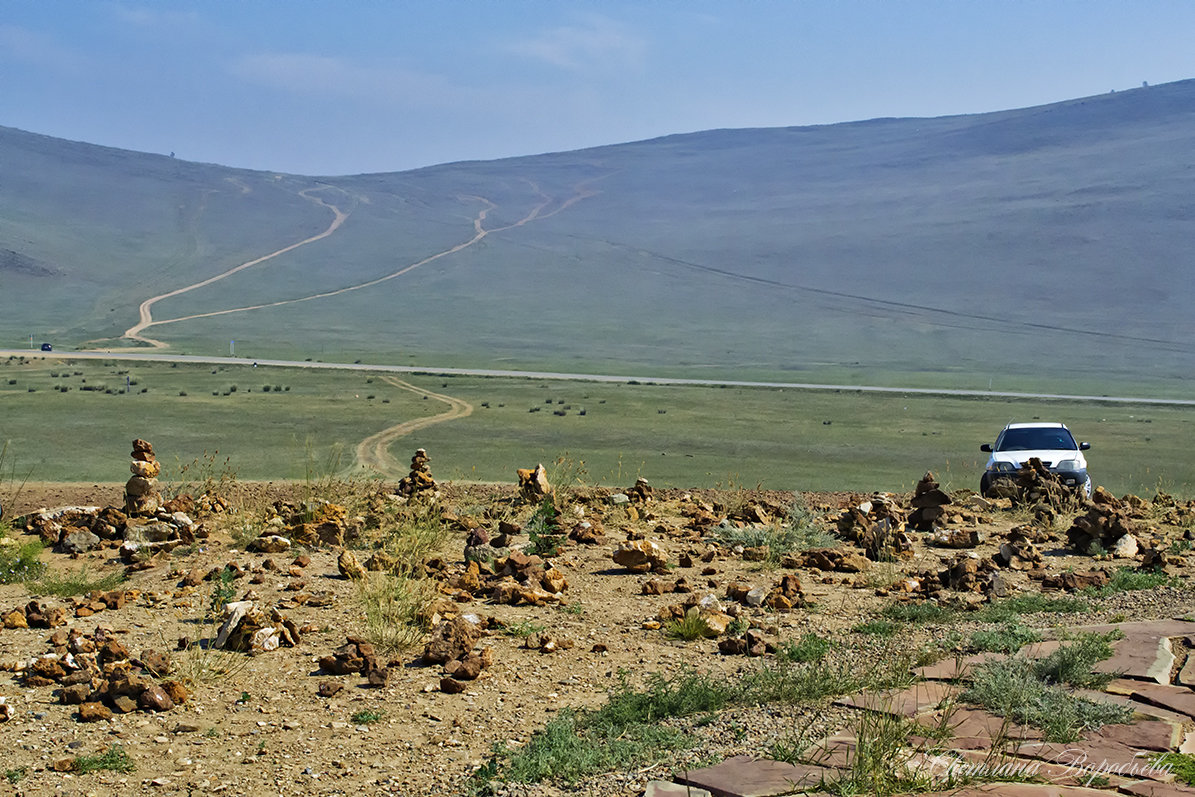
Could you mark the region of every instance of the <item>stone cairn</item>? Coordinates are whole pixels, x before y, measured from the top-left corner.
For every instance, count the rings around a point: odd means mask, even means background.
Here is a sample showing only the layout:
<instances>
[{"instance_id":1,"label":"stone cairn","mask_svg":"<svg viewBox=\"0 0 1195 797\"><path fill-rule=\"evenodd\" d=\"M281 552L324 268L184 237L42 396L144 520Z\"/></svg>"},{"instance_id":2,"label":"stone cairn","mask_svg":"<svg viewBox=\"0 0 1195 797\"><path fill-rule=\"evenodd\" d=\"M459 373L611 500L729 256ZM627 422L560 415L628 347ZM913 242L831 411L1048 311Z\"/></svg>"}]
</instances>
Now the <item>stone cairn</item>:
<instances>
[{"instance_id":1,"label":"stone cairn","mask_svg":"<svg viewBox=\"0 0 1195 797\"><path fill-rule=\"evenodd\" d=\"M411 460L409 474L399 482L398 493L409 498L416 497L428 493L435 492L436 484L428 466L430 458L425 450L421 448L416 451Z\"/></svg>"},{"instance_id":2,"label":"stone cairn","mask_svg":"<svg viewBox=\"0 0 1195 797\"><path fill-rule=\"evenodd\" d=\"M132 461L130 465L132 476L125 485L125 512L132 516L150 516L156 513L161 504L161 498L158 488L158 478L161 468L151 444L143 439L135 439L132 443L133 449L131 453Z\"/></svg>"},{"instance_id":3,"label":"stone cairn","mask_svg":"<svg viewBox=\"0 0 1195 797\"><path fill-rule=\"evenodd\" d=\"M927 472L917 484L911 503L912 510L907 517L907 524L917 531L933 531L939 520L946 515L947 511L944 507L952 503L951 497L941 489L932 472Z\"/></svg>"}]
</instances>

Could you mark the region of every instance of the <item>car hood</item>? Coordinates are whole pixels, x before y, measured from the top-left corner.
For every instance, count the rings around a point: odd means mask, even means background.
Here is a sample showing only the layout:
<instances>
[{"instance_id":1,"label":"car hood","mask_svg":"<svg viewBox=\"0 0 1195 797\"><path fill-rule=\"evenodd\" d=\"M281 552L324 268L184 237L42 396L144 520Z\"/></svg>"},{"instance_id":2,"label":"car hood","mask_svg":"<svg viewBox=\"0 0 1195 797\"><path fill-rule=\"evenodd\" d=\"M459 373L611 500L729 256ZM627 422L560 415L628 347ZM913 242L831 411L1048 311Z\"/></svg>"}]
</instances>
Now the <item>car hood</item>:
<instances>
[{"instance_id":1,"label":"car hood","mask_svg":"<svg viewBox=\"0 0 1195 797\"><path fill-rule=\"evenodd\" d=\"M1085 457L1081 451L1077 450L1022 450L998 452L992 452L989 462L1009 462L1019 466L1033 458L1038 458L1048 467L1055 467L1058 462L1066 460L1077 460L1081 467L1086 467Z\"/></svg>"}]
</instances>

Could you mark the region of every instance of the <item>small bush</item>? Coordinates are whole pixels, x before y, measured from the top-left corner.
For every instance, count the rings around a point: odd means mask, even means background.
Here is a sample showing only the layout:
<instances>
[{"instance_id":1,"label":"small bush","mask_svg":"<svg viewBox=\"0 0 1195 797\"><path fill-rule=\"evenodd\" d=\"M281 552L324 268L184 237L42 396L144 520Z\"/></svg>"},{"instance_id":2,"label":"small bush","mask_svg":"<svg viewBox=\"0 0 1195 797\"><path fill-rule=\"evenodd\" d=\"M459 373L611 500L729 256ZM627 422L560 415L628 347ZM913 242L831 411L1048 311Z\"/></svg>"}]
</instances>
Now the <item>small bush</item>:
<instances>
[{"instance_id":1,"label":"small bush","mask_svg":"<svg viewBox=\"0 0 1195 797\"><path fill-rule=\"evenodd\" d=\"M351 717L353 723L359 725L368 725L380 720L385 717L385 712L381 710L369 709L363 709L354 713Z\"/></svg>"},{"instance_id":2,"label":"small bush","mask_svg":"<svg viewBox=\"0 0 1195 797\"><path fill-rule=\"evenodd\" d=\"M1026 645L1040 641L1042 637L1040 633L1034 629L1015 623L1006 623L997 629L974 631L970 638L970 648L977 652L990 652L1013 653L1019 650Z\"/></svg>"},{"instance_id":3,"label":"small bush","mask_svg":"<svg viewBox=\"0 0 1195 797\"><path fill-rule=\"evenodd\" d=\"M883 637L892 637L900 628L899 624L883 619L875 619L858 624L851 629L858 633Z\"/></svg>"},{"instance_id":4,"label":"small bush","mask_svg":"<svg viewBox=\"0 0 1195 797\"><path fill-rule=\"evenodd\" d=\"M422 640L426 616L425 609L435 597L434 585L428 579L414 579L389 573L370 573L369 577L358 582L356 599L364 614L366 637L376 648L385 653L399 653L409 650Z\"/></svg>"},{"instance_id":5,"label":"small bush","mask_svg":"<svg viewBox=\"0 0 1195 797\"><path fill-rule=\"evenodd\" d=\"M881 613L883 617L892 621L910 623L936 622L946 621L952 617L952 612L936 604L925 602L918 603L898 603L887 606Z\"/></svg>"},{"instance_id":6,"label":"small bush","mask_svg":"<svg viewBox=\"0 0 1195 797\"><path fill-rule=\"evenodd\" d=\"M664 627L665 634L670 638L679 639L689 641L701 638L710 635L710 628L698 610L689 610L680 620L667 623Z\"/></svg>"},{"instance_id":7,"label":"small bush","mask_svg":"<svg viewBox=\"0 0 1195 797\"><path fill-rule=\"evenodd\" d=\"M29 582L27 586L33 596L44 596L51 595L64 598L84 595L97 591L110 591L124 582L126 578L123 572L114 572L107 575L93 578L85 566L79 570L59 575L45 574L39 579Z\"/></svg>"},{"instance_id":8,"label":"small bush","mask_svg":"<svg viewBox=\"0 0 1195 797\"><path fill-rule=\"evenodd\" d=\"M1021 615L1039 613L1084 613L1090 610L1089 604L1083 599L1067 596L1051 597L1038 593L1031 593L991 603L973 614L971 618L980 622L1015 622Z\"/></svg>"},{"instance_id":9,"label":"small bush","mask_svg":"<svg viewBox=\"0 0 1195 797\"><path fill-rule=\"evenodd\" d=\"M43 546L40 540L21 544L0 546L0 584L8 584L32 581L41 577L45 571L46 567L40 560L40 555L43 550ZM0 537L4 536L1 532Z\"/></svg>"},{"instance_id":10,"label":"small bush","mask_svg":"<svg viewBox=\"0 0 1195 797\"><path fill-rule=\"evenodd\" d=\"M87 774L98 771L111 771L126 774L134 772L136 768L135 764L125 751L119 746L114 745L102 754L91 756L79 756L74 759L74 772L78 774Z\"/></svg>"},{"instance_id":11,"label":"small bush","mask_svg":"<svg viewBox=\"0 0 1195 797\"><path fill-rule=\"evenodd\" d=\"M1096 702L1073 694L1064 687L1106 684L1105 676L1091 673L1094 664L1110 655L1109 635L1084 635L1077 641L1038 662L1018 656L982 665L972 673L972 686L960 697L964 701L976 703L1015 722L1041 729L1047 741L1068 742L1077 740L1084 731L1096 729L1105 724L1128 722L1132 714L1131 709L1106 703Z\"/></svg>"},{"instance_id":12,"label":"small bush","mask_svg":"<svg viewBox=\"0 0 1195 797\"><path fill-rule=\"evenodd\" d=\"M824 658L833 645L831 641L821 637L814 633L806 633L797 641L791 641L782 646L776 655L783 660L800 663L816 662Z\"/></svg>"},{"instance_id":13,"label":"small bush","mask_svg":"<svg viewBox=\"0 0 1195 797\"><path fill-rule=\"evenodd\" d=\"M1175 579L1161 571L1138 570L1126 567L1121 567L1111 577L1108 583L1101 587L1084 590L1084 594L1093 597L1104 597L1121 592L1141 590L1175 584Z\"/></svg>"},{"instance_id":14,"label":"small bush","mask_svg":"<svg viewBox=\"0 0 1195 797\"><path fill-rule=\"evenodd\" d=\"M1195 756L1190 754L1169 752L1153 756L1150 761L1155 767L1167 769L1173 773L1176 781L1195 786Z\"/></svg>"}]
</instances>

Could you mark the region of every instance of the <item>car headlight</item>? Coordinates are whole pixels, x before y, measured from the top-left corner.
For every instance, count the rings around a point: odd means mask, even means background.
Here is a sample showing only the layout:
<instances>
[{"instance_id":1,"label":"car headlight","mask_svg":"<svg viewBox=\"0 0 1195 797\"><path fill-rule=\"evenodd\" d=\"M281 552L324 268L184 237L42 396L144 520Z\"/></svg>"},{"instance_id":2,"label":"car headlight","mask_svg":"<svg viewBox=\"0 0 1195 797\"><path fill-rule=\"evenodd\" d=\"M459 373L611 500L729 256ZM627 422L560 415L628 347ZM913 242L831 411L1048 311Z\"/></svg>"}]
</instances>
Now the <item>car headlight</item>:
<instances>
[{"instance_id":1,"label":"car headlight","mask_svg":"<svg viewBox=\"0 0 1195 797\"><path fill-rule=\"evenodd\" d=\"M1075 459L1065 460L1058 462L1055 466L1055 470L1072 471L1080 469L1079 461Z\"/></svg>"},{"instance_id":2,"label":"car headlight","mask_svg":"<svg viewBox=\"0 0 1195 797\"><path fill-rule=\"evenodd\" d=\"M1018 470L1018 466L1010 462L999 461L991 464L989 470L996 472L1012 472Z\"/></svg>"}]
</instances>

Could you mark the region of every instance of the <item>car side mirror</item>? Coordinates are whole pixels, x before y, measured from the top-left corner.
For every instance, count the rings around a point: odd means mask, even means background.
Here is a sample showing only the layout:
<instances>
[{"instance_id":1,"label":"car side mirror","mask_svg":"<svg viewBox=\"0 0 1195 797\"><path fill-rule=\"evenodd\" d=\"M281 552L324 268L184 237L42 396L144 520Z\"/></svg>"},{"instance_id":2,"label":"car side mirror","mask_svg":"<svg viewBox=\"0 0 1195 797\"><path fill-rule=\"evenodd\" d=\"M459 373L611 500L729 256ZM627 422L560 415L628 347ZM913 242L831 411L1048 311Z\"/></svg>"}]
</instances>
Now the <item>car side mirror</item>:
<instances>
[{"instance_id":1,"label":"car side mirror","mask_svg":"<svg viewBox=\"0 0 1195 797\"><path fill-rule=\"evenodd\" d=\"M1079 445L1079 450L1084 451L1091 449L1091 444L1088 442L1081 442Z\"/></svg>"},{"instance_id":2,"label":"car side mirror","mask_svg":"<svg viewBox=\"0 0 1195 797\"><path fill-rule=\"evenodd\" d=\"M991 444L985 444L980 445L980 450L983 452L992 453L992 448Z\"/></svg>"}]
</instances>

